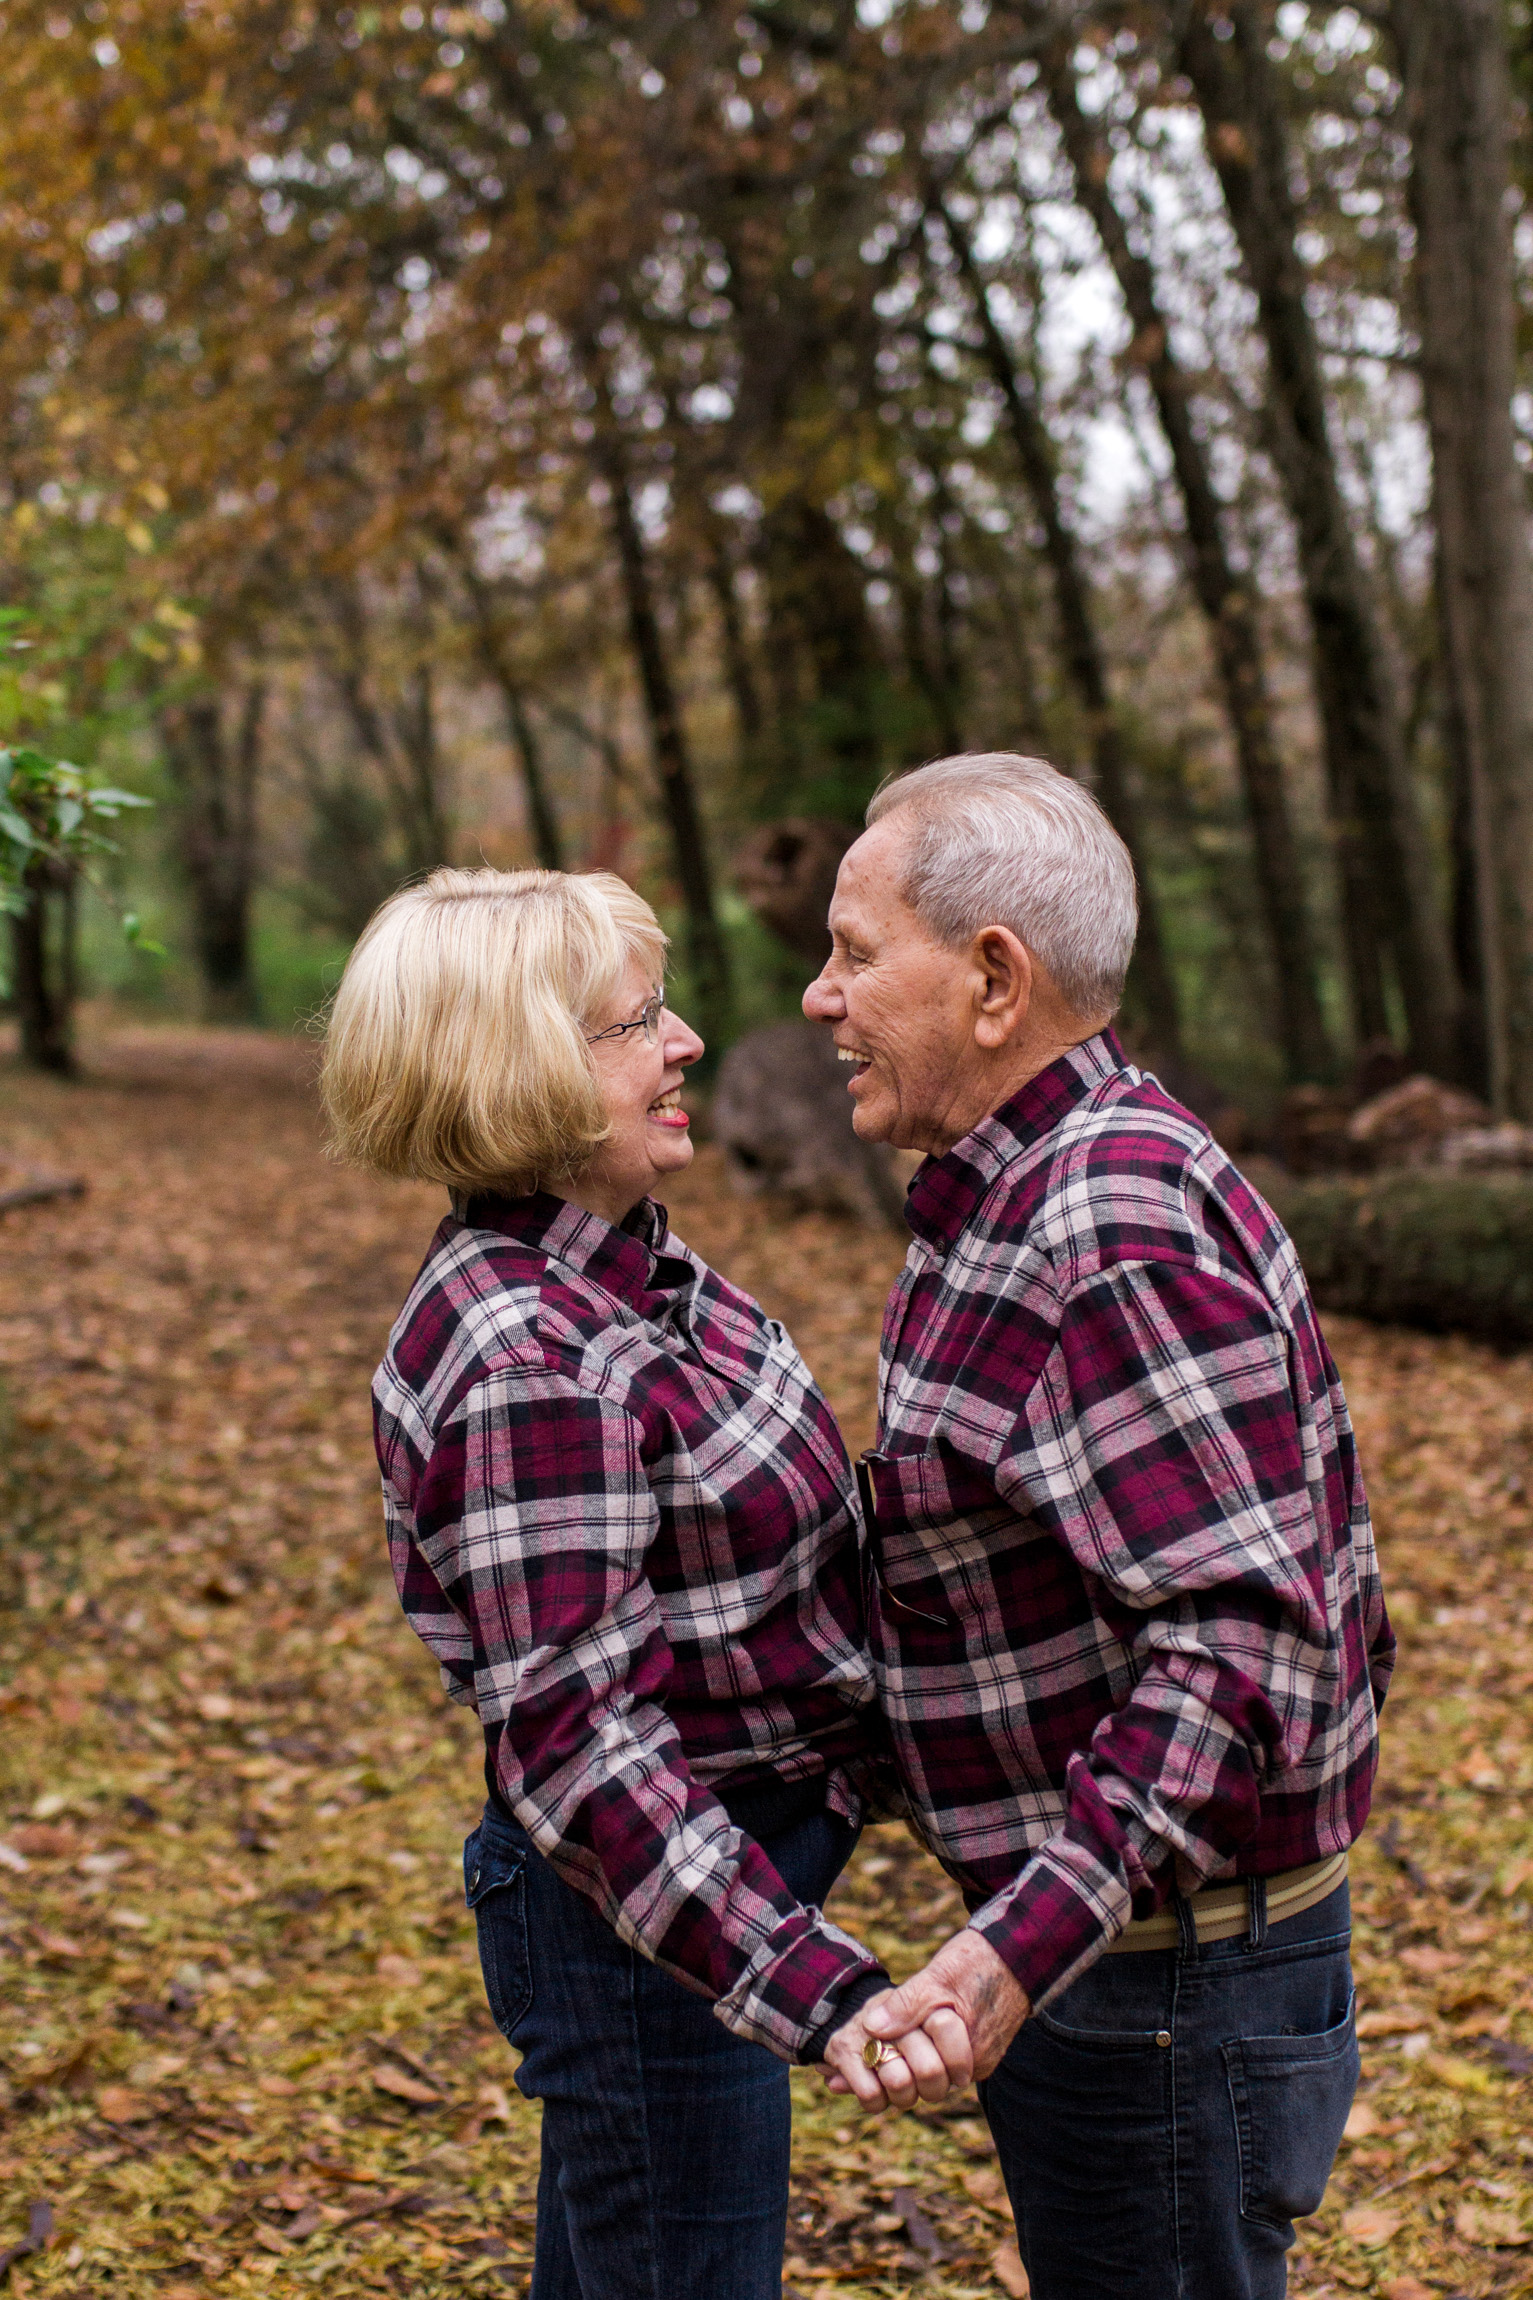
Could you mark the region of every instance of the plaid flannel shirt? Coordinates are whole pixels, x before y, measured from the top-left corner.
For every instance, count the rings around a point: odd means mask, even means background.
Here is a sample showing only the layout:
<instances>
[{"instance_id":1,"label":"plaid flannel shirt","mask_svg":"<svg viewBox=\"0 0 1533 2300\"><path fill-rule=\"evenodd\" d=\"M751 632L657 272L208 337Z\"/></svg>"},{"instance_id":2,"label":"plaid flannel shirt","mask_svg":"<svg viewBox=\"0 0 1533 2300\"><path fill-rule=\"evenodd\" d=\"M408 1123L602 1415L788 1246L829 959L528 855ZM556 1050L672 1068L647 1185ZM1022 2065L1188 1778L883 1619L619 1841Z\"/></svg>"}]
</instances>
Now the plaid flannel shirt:
<instances>
[{"instance_id":1,"label":"plaid flannel shirt","mask_svg":"<svg viewBox=\"0 0 1533 2300\"><path fill-rule=\"evenodd\" d=\"M480 1715L492 1786L564 1880L591 1898L625 1941L716 2002L728 2027L783 2054L807 2057L882 1976L874 1958L818 1912L798 1905L759 1846L733 1825L716 1792L723 1784L829 1776L829 1802L855 1804L843 1767L869 1752L877 1730L863 1628L853 1477L834 1419L784 1330L668 1233L663 1210L646 1201L622 1228L546 1194L518 1200L477 1199L439 1228L374 1381L376 1435L395 1578L409 1622L440 1662L446 1691Z\"/></svg>"},{"instance_id":2,"label":"plaid flannel shirt","mask_svg":"<svg viewBox=\"0 0 1533 2300\"><path fill-rule=\"evenodd\" d=\"M922 1833L966 1892L972 1919L1039 2006L1076 1978L1134 1917L1211 1879L1276 1873L1346 1848L1364 1825L1376 1760L1376 1721L1394 1654L1347 1408L1291 1244L1274 1216L1199 1124L1101 1034L1061 1058L913 1180L906 1209L914 1238L887 1312L881 1356L879 1446L862 1470L871 1528L873 1651L902 1776Z\"/></svg>"}]
</instances>

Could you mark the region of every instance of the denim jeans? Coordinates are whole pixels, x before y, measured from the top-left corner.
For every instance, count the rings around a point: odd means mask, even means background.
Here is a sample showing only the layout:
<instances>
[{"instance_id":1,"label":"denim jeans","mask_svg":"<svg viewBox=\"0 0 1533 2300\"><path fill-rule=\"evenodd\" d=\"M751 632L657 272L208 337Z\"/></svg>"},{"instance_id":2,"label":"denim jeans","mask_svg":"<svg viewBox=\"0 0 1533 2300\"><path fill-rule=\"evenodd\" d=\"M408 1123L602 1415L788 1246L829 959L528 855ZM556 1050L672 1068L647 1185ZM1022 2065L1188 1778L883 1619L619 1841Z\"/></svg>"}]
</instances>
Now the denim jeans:
<instances>
[{"instance_id":1,"label":"denim jeans","mask_svg":"<svg viewBox=\"0 0 1533 2300\"><path fill-rule=\"evenodd\" d=\"M491 1806L464 1848L467 1899L475 1914L488 2002L498 2028L524 2056L515 2078L521 2092L544 2103L532 2300L780 2300L788 2198L790 2105L788 2067L762 2046L736 2039L716 2018L711 2005L623 1943L585 1897L559 1879L518 1825ZM801 1903L821 1904L855 1846L857 1830L823 1811L760 1842Z\"/></svg>"},{"instance_id":2,"label":"denim jeans","mask_svg":"<svg viewBox=\"0 0 1533 2300\"><path fill-rule=\"evenodd\" d=\"M1319 2207L1359 2074L1349 1957L1350 1911L1346 1885L1310 1910L1267 1929L1258 1890L1246 1937L1198 1945L1185 1919L1176 1951L1109 1954L1024 2026L997 2070L979 2089L1010 2195L1035 2300L1282 2300L1294 2219Z\"/></svg>"}]
</instances>

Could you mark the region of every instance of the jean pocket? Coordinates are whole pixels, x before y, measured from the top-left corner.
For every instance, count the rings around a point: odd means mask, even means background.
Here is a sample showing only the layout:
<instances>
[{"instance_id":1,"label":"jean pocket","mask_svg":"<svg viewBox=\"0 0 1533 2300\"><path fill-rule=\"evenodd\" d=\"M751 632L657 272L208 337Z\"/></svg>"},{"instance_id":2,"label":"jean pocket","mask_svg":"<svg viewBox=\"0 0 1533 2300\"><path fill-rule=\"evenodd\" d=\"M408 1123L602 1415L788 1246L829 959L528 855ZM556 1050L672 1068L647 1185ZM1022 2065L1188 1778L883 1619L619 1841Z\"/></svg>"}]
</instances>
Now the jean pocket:
<instances>
[{"instance_id":1,"label":"jean pocket","mask_svg":"<svg viewBox=\"0 0 1533 2300\"><path fill-rule=\"evenodd\" d=\"M1233 2039L1222 2046L1239 2147L1242 2216L1278 2230L1319 2209L1361 2072L1352 1999L1341 2022L1321 2033Z\"/></svg>"},{"instance_id":2,"label":"jean pocket","mask_svg":"<svg viewBox=\"0 0 1533 2300\"><path fill-rule=\"evenodd\" d=\"M527 1908L526 1850L493 1837L481 1826L464 1843L465 1902L475 1916L480 1960L489 2008L498 2028L508 2039L531 2005L533 1991Z\"/></svg>"}]
</instances>

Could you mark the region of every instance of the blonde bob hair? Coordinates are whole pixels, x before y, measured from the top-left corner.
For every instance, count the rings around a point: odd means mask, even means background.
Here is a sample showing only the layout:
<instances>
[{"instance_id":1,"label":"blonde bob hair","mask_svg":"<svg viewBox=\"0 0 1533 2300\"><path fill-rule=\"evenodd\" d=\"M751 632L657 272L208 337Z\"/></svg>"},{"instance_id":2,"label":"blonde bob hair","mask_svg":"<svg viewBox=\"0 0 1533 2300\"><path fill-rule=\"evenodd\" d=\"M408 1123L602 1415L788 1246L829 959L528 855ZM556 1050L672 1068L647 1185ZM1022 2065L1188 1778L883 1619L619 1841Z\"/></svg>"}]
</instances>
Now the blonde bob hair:
<instances>
[{"instance_id":1,"label":"blonde bob hair","mask_svg":"<svg viewBox=\"0 0 1533 2300\"><path fill-rule=\"evenodd\" d=\"M383 903L351 952L329 1019L320 1083L335 1153L389 1175L437 1181L458 1194L490 1189L516 1196L578 1174L611 1130L585 1031L607 1017L634 958L657 987L663 980L667 939L649 905L614 874L441 869Z\"/></svg>"}]
</instances>

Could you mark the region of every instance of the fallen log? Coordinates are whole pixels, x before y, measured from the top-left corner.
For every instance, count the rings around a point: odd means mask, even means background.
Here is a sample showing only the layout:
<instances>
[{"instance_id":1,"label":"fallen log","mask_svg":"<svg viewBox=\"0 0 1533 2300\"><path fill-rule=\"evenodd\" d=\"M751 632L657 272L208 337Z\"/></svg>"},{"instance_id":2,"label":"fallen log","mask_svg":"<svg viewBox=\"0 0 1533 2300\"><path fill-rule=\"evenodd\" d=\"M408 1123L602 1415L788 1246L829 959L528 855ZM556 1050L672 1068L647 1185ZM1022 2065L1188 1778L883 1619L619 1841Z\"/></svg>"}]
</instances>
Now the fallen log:
<instances>
[{"instance_id":1,"label":"fallen log","mask_svg":"<svg viewBox=\"0 0 1533 2300\"><path fill-rule=\"evenodd\" d=\"M1298 1180L1264 1173L1260 1185L1291 1236L1320 1308L1431 1331L1461 1331L1507 1347L1533 1343L1533 1181L1525 1174L1462 1174L1413 1168L1358 1179Z\"/></svg>"},{"instance_id":2,"label":"fallen log","mask_svg":"<svg viewBox=\"0 0 1533 2300\"><path fill-rule=\"evenodd\" d=\"M0 1213L29 1205L58 1199L84 1197L89 1186L82 1177L12 1168L0 1170L0 1175L6 1172L19 1173L21 1178L9 1183L0 1183Z\"/></svg>"}]
</instances>

